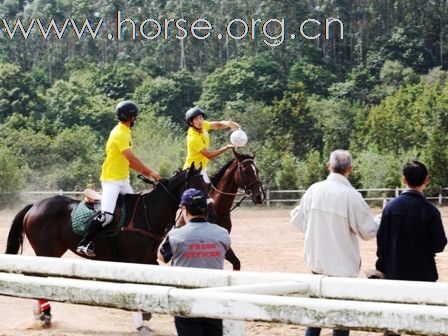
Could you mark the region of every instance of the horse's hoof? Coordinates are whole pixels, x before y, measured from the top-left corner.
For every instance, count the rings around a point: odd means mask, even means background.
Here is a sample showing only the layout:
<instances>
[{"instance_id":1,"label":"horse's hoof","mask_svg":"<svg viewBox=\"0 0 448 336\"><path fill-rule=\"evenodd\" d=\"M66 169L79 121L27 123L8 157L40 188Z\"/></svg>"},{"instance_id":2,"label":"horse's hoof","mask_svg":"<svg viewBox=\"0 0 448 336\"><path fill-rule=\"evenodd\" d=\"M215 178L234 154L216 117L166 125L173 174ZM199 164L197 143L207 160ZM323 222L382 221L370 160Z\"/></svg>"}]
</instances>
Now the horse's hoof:
<instances>
[{"instance_id":1,"label":"horse's hoof","mask_svg":"<svg viewBox=\"0 0 448 336\"><path fill-rule=\"evenodd\" d=\"M151 329L149 327L145 326L142 326L138 328L139 336L150 336L151 334Z\"/></svg>"},{"instance_id":2,"label":"horse's hoof","mask_svg":"<svg viewBox=\"0 0 448 336\"><path fill-rule=\"evenodd\" d=\"M144 321L148 321L152 318L152 314L149 312L143 312L142 314L142 318Z\"/></svg>"}]
</instances>

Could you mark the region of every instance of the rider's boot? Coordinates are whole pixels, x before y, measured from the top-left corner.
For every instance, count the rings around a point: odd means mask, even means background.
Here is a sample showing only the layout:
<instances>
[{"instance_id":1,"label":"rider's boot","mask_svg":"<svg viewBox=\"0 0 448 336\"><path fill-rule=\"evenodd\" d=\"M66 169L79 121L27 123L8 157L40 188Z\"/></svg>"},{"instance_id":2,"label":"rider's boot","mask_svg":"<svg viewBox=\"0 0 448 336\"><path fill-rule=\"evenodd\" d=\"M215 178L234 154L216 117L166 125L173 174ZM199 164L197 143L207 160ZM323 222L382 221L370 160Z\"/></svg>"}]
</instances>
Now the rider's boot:
<instances>
[{"instance_id":1,"label":"rider's boot","mask_svg":"<svg viewBox=\"0 0 448 336\"><path fill-rule=\"evenodd\" d=\"M106 219L105 213L100 213L93 218L86 233L79 243L76 252L89 257L95 257L96 255L94 249L94 245L92 241L94 240L96 236L102 228L103 225Z\"/></svg>"}]
</instances>

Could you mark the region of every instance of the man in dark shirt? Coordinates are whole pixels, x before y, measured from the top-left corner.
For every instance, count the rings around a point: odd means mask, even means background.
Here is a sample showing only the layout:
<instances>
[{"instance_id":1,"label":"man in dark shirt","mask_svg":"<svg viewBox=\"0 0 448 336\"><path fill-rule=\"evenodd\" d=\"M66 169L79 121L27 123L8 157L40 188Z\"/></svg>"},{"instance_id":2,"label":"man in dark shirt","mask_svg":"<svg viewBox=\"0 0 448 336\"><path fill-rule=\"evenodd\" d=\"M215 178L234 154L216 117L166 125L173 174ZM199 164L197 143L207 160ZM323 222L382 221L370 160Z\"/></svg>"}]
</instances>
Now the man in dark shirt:
<instances>
[{"instance_id":1,"label":"man in dark shirt","mask_svg":"<svg viewBox=\"0 0 448 336\"><path fill-rule=\"evenodd\" d=\"M396 198L388 203L383 212L379 229L377 235L377 257L376 268L384 274L385 279L398 280L425 281L437 282L438 276L435 260L435 253L442 252L447 242L439 210L424 197L423 192L429 182L428 171L424 164L417 161L408 161L403 168L403 181L408 188Z\"/></svg>"},{"instance_id":2,"label":"man in dark shirt","mask_svg":"<svg viewBox=\"0 0 448 336\"><path fill-rule=\"evenodd\" d=\"M181 203L182 214L186 224L169 232L159 251L159 259L165 262L172 260L172 265L179 267L189 267L219 269L223 269L225 253L230 248L230 237L227 230L214 224L207 222L207 200L208 196L201 191L194 189L188 189L182 194ZM222 336L223 332L222 320L218 319L202 318L191 318L175 316L175 324L178 336Z\"/></svg>"}]
</instances>

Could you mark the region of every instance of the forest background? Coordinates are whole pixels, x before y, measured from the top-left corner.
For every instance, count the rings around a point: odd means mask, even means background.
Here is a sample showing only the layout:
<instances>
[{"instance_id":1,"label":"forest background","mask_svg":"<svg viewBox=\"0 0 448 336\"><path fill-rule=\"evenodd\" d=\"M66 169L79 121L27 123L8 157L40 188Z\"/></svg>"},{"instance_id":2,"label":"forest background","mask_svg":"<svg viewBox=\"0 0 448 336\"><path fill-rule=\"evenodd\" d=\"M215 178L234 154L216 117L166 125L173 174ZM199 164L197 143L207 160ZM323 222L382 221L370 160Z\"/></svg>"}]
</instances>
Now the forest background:
<instances>
[{"instance_id":1,"label":"forest background","mask_svg":"<svg viewBox=\"0 0 448 336\"><path fill-rule=\"evenodd\" d=\"M448 72L448 5L446 0L306 0L302 1L170 0L157 1L103 0L96 1L80 0L2 0L0 7L0 194L22 190L81 190L88 186L97 188L108 134L116 122L113 108L119 100L133 99L141 110L133 134L134 149L142 160L168 178L182 166L186 153L184 115L188 108L197 105L204 109L209 120L231 119L240 123L250 138L243 152L254 153L264 184L273 189L302 189L326 176L325 164L331 151L338 148L350 149L354 156L356 169L350 180L358 188L396 187L401 185L401 166L407 159L419 159L428 166L432 178L428 194L435 194L448 185ZM12 39L9 29L20 19L26 28L37 17L47 29L52 18L60 27L68 18L95 23L105 17L105 26L111 29L118 10L123 18L132 18L137 27L148 18L156 20L183 18L188 22L204 18L218 27L236 18L249 22L255 17L261 20L255 38L216 38L215 30L208 39L199 39L191 35L181 40L175 28L155 39L134 38L133 25L123 22L122 40L114 40L104 29L95 39L86 35L80 38L72 30L60 38L52 31L44 39L35 26L27 38L19 36L19 29ZM270 19L284 20L284 41L276 46L266 45L260 25ZM212 132L212 150L228 142L229 132ZM343 22L344 30L323 31L327 18L336 18ZM308 39L298 34L300 23L309 18L323 23L307 25L303 32L320 38ZM226 154L211 164L211 172L220 168L232 155ZM272 36L281 33L280 25L271 24L264 31ZM242 36L245 26L234 24L232 36ZM144 187L132 175L133 183L138 190Z\"/></svg>"}]
</instances>

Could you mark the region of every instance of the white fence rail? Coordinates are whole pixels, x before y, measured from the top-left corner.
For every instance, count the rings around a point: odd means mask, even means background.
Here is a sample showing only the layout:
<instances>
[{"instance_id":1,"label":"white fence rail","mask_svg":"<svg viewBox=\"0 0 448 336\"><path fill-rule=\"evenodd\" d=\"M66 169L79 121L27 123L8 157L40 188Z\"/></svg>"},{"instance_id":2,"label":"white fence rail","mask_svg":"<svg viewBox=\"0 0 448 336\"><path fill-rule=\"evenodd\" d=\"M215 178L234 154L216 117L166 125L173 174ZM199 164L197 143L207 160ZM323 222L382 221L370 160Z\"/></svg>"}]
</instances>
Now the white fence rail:
<instances>
[{"instance_id":1,"label":"white fence rail","mask_svg":"<svg viewBox=\"0 0 448 336\"><path fill-rule=\"evenodd\" d=\"M304 274L238 272L130 264L68 259L0 255L0 295L31 298L41 297L57 301L188 316L219 318L234 320L260 321L377 331L391 331L411 334L448 335L448 284L398 281L338 278ZM227 329L226 335L238 336L244 334L244 327L237 332Z\"/></svg>"},{"instance_id":2,"label":"white fence rail","mask_svg":"<svg viewBox=\"0 0 448 336\"><path fill-rule=\"evenodd\" d=\"M265 205L268 207L275 204L294 204L299 202L302 194L306 191L305 189L283 190L278 190L266 189L266 196ZM380 201L384 203L389 200L399 195L404 189L396 187L397 188L382 188L356 189L363 194L369 195L363 198L367 201ZM70 191L59 190L55 191L25 191L20 193L22 199L29 201L56 195L65 195L79 199L83 197L83 192L77 191ZM448 193L442 193L448 191L448 188L443 188L441 193L435 197L428 197L429 200L437 201L438 205L442 205L444 200L448 200ZM250 199L246 199L243 203L250 203ZM377 196L372 196L372 194L377 194ZM288 195L286 197L282 195Z\"/></svg>"},{"instance_id":3,"label":"white fence rail","mask_svg":"<svg viewBox=\"0 0 448 336\"><path fill-rule=\"evenodd\" d=\"M306 191L305 189L291 190L271 190L267 189L266 192L266 204L268 207L274 203L298 203L300 200L300 196ZM384 203L393 198L398 196L405 189L396 187L397 188L380 188L360 189L356 189L363 194L368 194L369 196L363 198L367 201L382 201L384 205ZM443 192L435 197L427 197L427 199L437 201L438 205L443 205L443 200L448 200L448 195L444 195ZM297 197L293 197L283 198L276 195L283 195L285 194L291 195L292 194L297 195ZM378 196L371 196L373 192L378 194ZM441 191L448 191L448 188L443 188Z\"/></svg>"}]
</instances>

